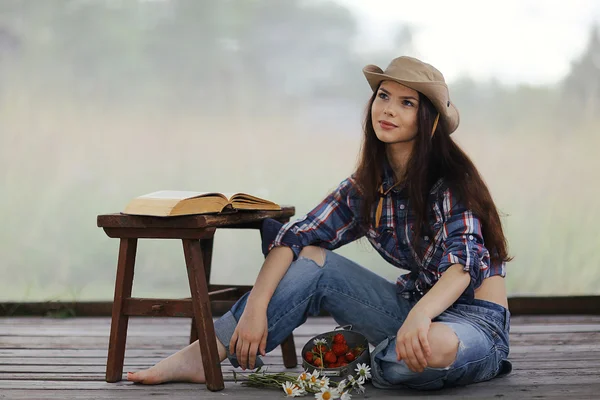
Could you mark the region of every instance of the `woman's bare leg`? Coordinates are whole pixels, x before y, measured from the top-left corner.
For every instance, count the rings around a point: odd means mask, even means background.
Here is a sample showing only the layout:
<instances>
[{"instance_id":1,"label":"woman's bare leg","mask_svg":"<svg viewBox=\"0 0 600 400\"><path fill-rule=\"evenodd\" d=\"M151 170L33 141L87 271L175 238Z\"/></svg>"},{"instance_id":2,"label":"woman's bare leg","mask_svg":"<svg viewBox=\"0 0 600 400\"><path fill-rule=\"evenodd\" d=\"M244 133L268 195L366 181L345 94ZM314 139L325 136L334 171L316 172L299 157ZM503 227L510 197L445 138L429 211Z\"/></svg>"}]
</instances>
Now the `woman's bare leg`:
<instances>
[{"instance_id":1,"label":"woman's bare leg","mask_svg":"<svg viewBox=\"0 0 600 400\"><path fill-rule=\"evenodd\" d=\"M205 383L205 375L198 341L195 342L175 353L148 369L127 374L127 380L144 384L157 384L169 382L182 382ZM226 350L221 342L217 339L217 345L220 362L226 358Z\"/></svg>"}]
</instances>

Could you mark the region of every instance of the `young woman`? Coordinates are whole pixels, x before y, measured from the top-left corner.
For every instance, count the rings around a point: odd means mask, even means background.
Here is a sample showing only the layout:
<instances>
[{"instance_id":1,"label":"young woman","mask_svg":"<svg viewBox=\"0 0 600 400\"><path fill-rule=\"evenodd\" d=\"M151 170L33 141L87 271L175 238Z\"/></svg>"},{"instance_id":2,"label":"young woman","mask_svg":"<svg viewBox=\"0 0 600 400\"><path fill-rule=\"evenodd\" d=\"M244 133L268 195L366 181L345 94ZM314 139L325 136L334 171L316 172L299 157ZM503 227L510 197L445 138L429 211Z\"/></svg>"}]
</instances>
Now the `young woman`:
<instances>
[{"instance_id":1,"label":"young woman","mask_svg":"<svg viewBox=\"0 0 600 400\"><path fill-rule=\"evenodd\" d=\"M504 279L506 262L510 260L499 216L489 191L470 159L454 142L450 136L459 126L459 112L452 103L442 74L432 66L410 57L398 57L383 71L372 64L362 70L373 91L364 123L364 141L357 170L303 218L282 226L271 219L264 222L263 247L266 257L253 290L237 302L215 325L221 361L228 357L234 366L251 369L262 364L259 356L271 351L310 316L326 309L340 325L351 324L375 346L371 362L374 386L383 388L406 387L434 389L483 381L511 372L511 365L508 360L510 319ZM128 380L150 384L171 381L205 382L198 344L194 343L147 370L128 374ZM409 271L393 283L331 251L364 236L390 264Z\"/></svg>"}]
</instances>

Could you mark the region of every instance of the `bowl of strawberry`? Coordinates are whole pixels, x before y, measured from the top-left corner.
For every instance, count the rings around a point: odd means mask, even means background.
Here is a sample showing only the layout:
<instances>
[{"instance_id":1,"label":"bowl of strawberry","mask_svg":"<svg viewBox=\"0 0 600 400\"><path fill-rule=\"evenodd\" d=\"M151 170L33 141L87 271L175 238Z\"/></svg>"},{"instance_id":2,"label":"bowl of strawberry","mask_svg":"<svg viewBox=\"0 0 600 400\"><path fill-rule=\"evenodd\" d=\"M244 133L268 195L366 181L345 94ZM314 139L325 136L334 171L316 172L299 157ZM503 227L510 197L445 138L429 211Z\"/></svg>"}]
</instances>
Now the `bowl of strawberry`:
<instances>
[{"instance_id":1,"label":"bowl of strawberry","mask_svg":"<svg viewBox=\"0 0 600 400\"><path fill-rule=\"evenodd\" d=\"M347 329L337 329L316 336L307 342L302 349L303 364L303 368L311 372L317 370L323 375L335 377L345 377L349 374L352 374L357 364L362 363L370 364L369 344L366 338L358 332Z\"/></svg>"}]
</instances>

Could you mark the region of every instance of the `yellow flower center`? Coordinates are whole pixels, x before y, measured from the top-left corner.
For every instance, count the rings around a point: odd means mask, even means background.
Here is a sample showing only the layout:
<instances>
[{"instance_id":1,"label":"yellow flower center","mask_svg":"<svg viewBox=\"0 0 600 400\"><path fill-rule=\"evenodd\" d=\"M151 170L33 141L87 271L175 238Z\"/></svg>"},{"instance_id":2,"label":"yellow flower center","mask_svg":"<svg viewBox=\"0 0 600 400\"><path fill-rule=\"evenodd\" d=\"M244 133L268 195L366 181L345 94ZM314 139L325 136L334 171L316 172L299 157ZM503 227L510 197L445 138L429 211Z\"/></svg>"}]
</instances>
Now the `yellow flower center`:
<instances>
[{"instance_id":1,"label":"yellow flower center","mask_svg":"<svg viewBox=\"0 0 600 400\"><path fill-rule=\"evenodd\" d=\"M306 381L306 375L307 374L303 373L300 375L300 379L304 381L305 379Z\"/></svg>"},{"instance_id":2,"label":"yellow flower center","mask_svg":"<svg viewBox=\"0 0 600 400\"><path fill-rule=\"evenodd\" d=\"M314 383L316 383L316 377L314 376L311 377L311 382Z\"/></svg>"},{"instance_id":3,"label":"yellow flower center","mask_svg":"<svg viewBox=\"0 0 600 400\"><path fill-rule=\"evenodd\" d=\"M293 392L291 388L286 388L286 393L289 395L291 395Z\"/></svg>"},{"instance_id":4,"label":"yellow flower center","mask_svg":"<svg viewBox=\"0 0 600 400\"><path fill-rule=\"evenodd\" d=\"M325 400L330 400L331 398L331 393L329 391L325 391L327 392L324 392L322 398Z\"/></svg>"}]
</instances>

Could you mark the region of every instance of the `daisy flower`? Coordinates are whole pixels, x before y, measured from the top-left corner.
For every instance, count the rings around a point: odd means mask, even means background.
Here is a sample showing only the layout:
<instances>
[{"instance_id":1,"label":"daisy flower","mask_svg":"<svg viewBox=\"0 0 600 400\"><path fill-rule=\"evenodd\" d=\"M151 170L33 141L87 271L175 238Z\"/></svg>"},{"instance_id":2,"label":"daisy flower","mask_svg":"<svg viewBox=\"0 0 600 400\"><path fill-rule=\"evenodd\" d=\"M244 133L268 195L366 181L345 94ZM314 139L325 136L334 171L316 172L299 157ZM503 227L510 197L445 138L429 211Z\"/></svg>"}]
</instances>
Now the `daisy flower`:
<instances>
[{"instance_id":1,"label":"daisy flower","mask_svg":"<svg viewBox=\"0 0 600 400\"><path fill-rule=\"evenodd\" d=\"M360 364L360 362L355 370L359 375L361 377L365 377L366 381L372 377L371 372L371 368L365 363Z\"/></svg>"},{"instance_id":2,"label":"daisy flower","mask_svg":"<svg viewBox=\"0 0 600 400\"><path fill-rule=\"evenodd\" d=\"M360 393L364 393L365 391L365 387L363 386L363 382L359 381L356 381L355 390L356 390Z\"/></svg>"},{"instance_id":3,"label":"daisy flower","mask_svg":"<svg viewBox=\"0 0 600 400\"><path fill-rule=\"evenodd\" d=\"M316 369L312 374L308 374L308 378L307 382L310 387L312 387L320 384L319 373L318 369L317 371Z\"/></svg>"},{"instance_id":4,"label":"daisy flower","mask_svg":"<svg viewBox=\"0 0 600 400\"><path fill-rule=\"evenodd\" d=\"M322 388L320 392L315 394L315 399L320 400L327 400L338 399L339 397L337 390L329 388Z\"/></svg>"},{"instance_id":5,"label":"daisy flower","mask_svg":"<svg viewBox=\"0 0 600 400\"><path fill-rule=\"evenodd\" d=\"M337 391L342 392L345 388L347 384L347 383L346 379L343 380L338 383Z\"/></svg>"},{"instance_id":6,"label":"daisy flower","mask_svg":"<svg viewBox=\"0 0 600 400\"><path fill-rule=\"evenodd\" d=\"M322 376L319 382L319 387L321 388L325 388L329 386L330 377Z\"/></svg>"},{"instance_id":7,"label":"daisy flower","mask_svg":"<svg viewBox=\"0 0 600 400\"><path fill-rule=\"evenodd\" d=\"M340 400L351 400L351 395L349 391L346 391L341 393Z\"/></svg>"},{"instance_id":8,"label":"daisy flower","mask_svg":"<svg viewBox=\"0 0 600 400\"><path fill-rule=\"evenodd\" d=\"M304 387L307 385L308 385L310 378L311 375L306 370L299 374L299 375L297 379L298 384L302 387Z\"/></svg>"},{"instance_id":9,"label":"daisy flower","mask_svg":"<svg viewBox=\"0 0 600 400\"><path fill-rule=\"evenodd\" d=\"M366 390L362 384L364 383L364 377L360 377L357 381L352 375L348 375L348 381L351 387L358 391L358 392L362 393Z\"/></svg>"},{"instance_id":10,"label":"daisy flower","mask_svg":"<svg viewBox=\"0 0 600 400\"><path fill-rule=\"evenodd\" d=\"M285 393L286 393L286 397L294 397L301 396L302 394L300 389L298 385L294 384L294 383L289 381L284 384L282 382L282 387Z\"/></svg>"},{"instance_id":11,"label":"daisy flower","mask_svg":"<svg viewBox=\"0 0 600 400\"><path fill-rule=\"evenodd\" d=\"M314 339L313 342L316 346L321 345L326 345L326 339L322 339L324 338L320 339Z\"/></svg>"}]
</instances>

